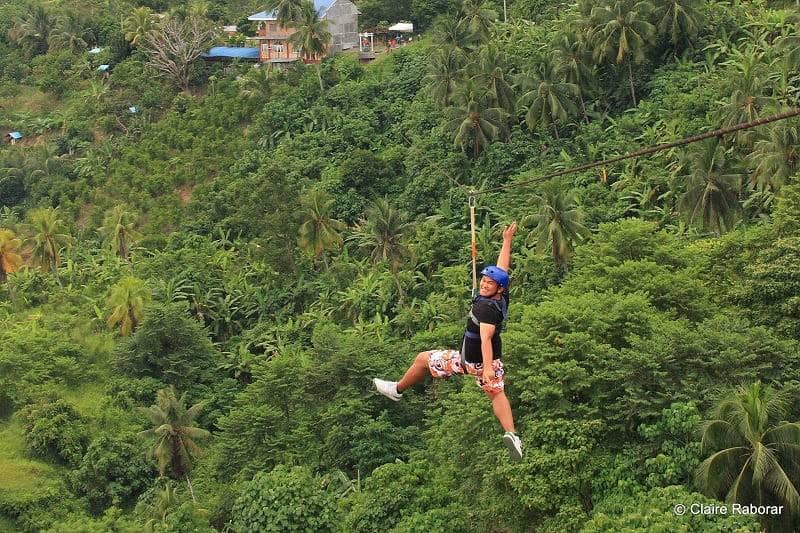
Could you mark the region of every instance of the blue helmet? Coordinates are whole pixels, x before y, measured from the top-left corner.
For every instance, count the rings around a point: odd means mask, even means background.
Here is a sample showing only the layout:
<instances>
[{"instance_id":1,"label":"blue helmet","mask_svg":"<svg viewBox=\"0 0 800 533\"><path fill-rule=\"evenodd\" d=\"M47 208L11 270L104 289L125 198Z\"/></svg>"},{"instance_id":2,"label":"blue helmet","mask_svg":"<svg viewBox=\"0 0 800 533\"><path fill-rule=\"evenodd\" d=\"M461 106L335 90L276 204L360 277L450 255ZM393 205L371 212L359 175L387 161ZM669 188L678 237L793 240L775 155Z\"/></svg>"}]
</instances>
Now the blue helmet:
<instances>
[{"instance_id":1,"label":"blue helmet","mask_svg":"<svg viewBox=\"0 0 800 533\"><path fill-rule=\"evenodd\" d=\"M481 271L481 275L485 275L497 283L501 287L508 290L509 284L509 276L507 272L503 269L494 265L491 265L486 267Z\"/></svg>"}]
</instances>

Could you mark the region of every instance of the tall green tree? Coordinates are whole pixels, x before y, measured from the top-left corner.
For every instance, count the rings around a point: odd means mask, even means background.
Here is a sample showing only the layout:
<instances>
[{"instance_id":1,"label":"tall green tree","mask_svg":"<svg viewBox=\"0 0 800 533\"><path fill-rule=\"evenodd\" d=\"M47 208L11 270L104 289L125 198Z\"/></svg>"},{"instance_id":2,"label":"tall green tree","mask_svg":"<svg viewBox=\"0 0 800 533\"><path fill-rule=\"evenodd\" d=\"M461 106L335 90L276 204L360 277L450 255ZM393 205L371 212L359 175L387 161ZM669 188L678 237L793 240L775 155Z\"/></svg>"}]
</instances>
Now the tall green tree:
<instances>
[{"instance_id":1,"label":"tall green tree","mask_svg":"<svg viewBox=\"0 0 800 533\"><path fill-rule=\"evenodd\" d=\"M459 84L463 80L466 57L461 49L450 47L442 47L433 51L428 66L428 72L425 79L429 93L437 104L443 107L449 106Z\"/></svg>"},{"instance_id":2,"label":"tall green tree","mask_svg":"<svg viewBox=\"0 0 800 533\"><path fill-rule=\"evenodd\" d=\"M4 228L0 228L0 283L5 282L9 273L16 272L23 263L23 259L19 253L22 243L21 239L17 238L15 234L12 230Z\"/></svg>"},{"instance_id":3,"label":"tall green tree","mask_svg":"<svg viewBox=\"0 0 800 533\"><path fill-rule=\"evenodd\" d=\"M467 29L477 39L484 42L489 39L492 26L498 18L498 14L495 10L488 6L486 0L464 0L462 4L461 13L461 17L459 23Z\"/></svg>"},{"instance_id":4,"label":"tall green tree","mask_svg":"<svg viewBox=\"0 0 800 533\"><path fill-rule=\"evenodd\" d=\"M134 46L139 44L148 34L156 29L157 25L151 9L143 6L134 9L128 17L123 22L123 26L124 38Z\"/></svg>"},{"instance_id":5,"label":"tall green tree","mask_svg":"<svg viewBox=\"0 0 800 533\"><path fill-rule=\"evenodd\" d=\"M655 33L655 27L647 20L654 6L648 2L632 0L611 0L604 4L593 8L591 12L592 35L591 39L595 56L599 60L612 59L618 65L627 63L630 88L633 105L638 105L633 81L632 63L644 60L646 51L652 43Z\"/></svg>"},{"instance_id":6,"label":"tall green tree","mask_svg":"<svg viewBox=\"0 0 800 533\"><path fill-rule=\"evenodd\" d=\"M275 13L278 23L285 28L291 27L294 23L302 17L303 4L302 0L269 0L266 4L267 10Z\"/></svg>"},{"instance_id":7,"label":"tall green tree","mask_svg":"<svg viewBox=\"0 0 800 533\"><path fill-rule=\"evenodd\" d=\"M189 476L194 460L203 453L194 441L210 436L208 431L194 426L195 421L205 404L200 402L186 409L186 392L179 399L173 386L157 391L155 404L147 408L140 408L150 419L153 427L141 432L140 435L157 438L149 453L151 458L156 458L160 475L170 474L177 479L186 479L193 501L197 502Z\"/></svg>"},{"instance_id":8,"label":"tall green tree","mask_svg":"<svg viewBox=\"0 0 800 533\"><path fill-rule=\"evenodd\" d=\"M112 288L107 302L112 311L107 320L107 325L112 328L119 324L121 336L127 336L134 332L142 320L144 309L151 297L150 292L143 280L129 276L125 276Z\"/></svg>"},{"instance_id":9,"label":"tall green tree","mask_svg":"<svg viewBox=\"0 0 800 533\"><path fill-rule=\"evenodd\" d=\"M584 119L588 123L588 116L584 99L584 95L589 93L595 77L592 53L584 39L580 38L579 34L567 31L557 35L554 41L553 56L566 81L578 87L577 94Z\"/></svg>"},{"instance_id":10,"label":"tall green tree","mask_svg":"<svg viewBox=\"0 0 800 533\"><path fill-rule=\"evenodd\" d=\"M508 78L508 68L509 62L507 56L499 46L489 43L479 49L477 59L472 66L473 78L488 87L492 106L502 109L510 114L514 113L516 101L515 93Z\"/></svg>"},{"instance_id":11,"label":"tall green tree","mask_svg":"<svg viewBox=\"0 0 800 533\"><path fill-rule=\"evenodd\" d=\"M723 64L732 69L731 77L733 81L731 95L727 101L720 102L721 106L714 115L721 127L730 127L741 123L750 122L760 118L764 111L774 103L774 98L767 95L766 73L764 71L764 53L755 47L751 46L743 49L735 49L731 51L731 58ZM751 129L737 132L735 139L738 144L747 149L751 149L756 137L756 131Z\"/></svg>"},{"instance_id":12,"label":"tall green tree","mask_svg":"<svg viewBox=\"0 0 800 533\"><path fill-rule=\"evenodd\" d=\"M498 107L492 107L490 95L484 88L478 85L471 80L467 80L457 92L454 105L447 109L448 126L454 135L454 145L460 147L465 151L472 147L473 157L477 158L487 146L507 133L507 124L508 114L502 109Z\"/></svg>"},{"instance_id":13,"label":"tall green tree","mask_svg":"<svg viewBox=\"0 0 800 533\"><path fill-rule=\"evenodd\" d=\"M653 15L656 22L655 26L661 36L668 39L675 49L684 42L689 46L693 46L693 39L701 26L702 16L701 10L702 0L662 0L655 3Z\"/></svg>"},{"instance_id":14,"label":"tall green tree","mask_svg":"<svg viewBox=\"0 0 800 533\"><path fill-rule=\"evenodd\" d=\"M303 221L299 228L298 243L301 249L316 259L324 257L324 252L342 244L341 232L346 228L345 224L330 217L334 200L323 191L317 190L311 190L301 201L302 208L301 215Z\"/></svg>"},{"instance_id":15,"label":"tall green tree","mask_svg":"<svg viewBox=\"0 0 800 533\"><path fill-rule=\"evenodd\" d=\"M731 168L731 163L726 156L726 150L717 138L711 138L689 147L681 164L681 179L685 181L685 191L678 203L678 208L690 224L700 219L703 227L714 232L718 235L732 228L739 209L739 195L741 188L741 174Z\"/></svg>"},{"instance_id":16,"label":"tall green tree","mask_svg":"<svg viewBox=\"0 0 800 533\"><path fill-rule=\"evenodd\" d=\"M525 112L525 121L529 129L533 131L541 127L552 126L556 138L560 139L558 128L559 123L565 123L569 118L577 113L577 108L572 98L579 96L580 88L575 84L564 81L559 74L553 61L549 59L542 59L534 64L533 68L517 76L516 81L516 86L520 96L517 104L521 112Z\"/></svg>"},{"instance_id":17,"label":"tall green tree","mask_svg":"<svg viewBox=\"0 0 800 533\"><path fill-rule=\"evenodd\" d=\"M751 164L754 169L751 175L751 181L763 190L769 188L776 193L800 168L800 130L795 122L783 121L773 125L769 130L767 137L756 142L753 151L750 155Z\"/></svg>"},{"instance_id":18,"label":"tall green tree","mask_svg":"<svg viewBox=\"0 0 800 533\"><path fill-rule=\"evenodd\" d=\"M57 208L38 208L30 211L29 218L30 224L28 225L32 247L31 253L33 262L46 271L56 272L61 263L61 254L64 248L72 242L72 238L65 230L63 221L59 217Z\"/></svg>"},{"instance_id":19,"label":"tall green tree","mask_svg":"<svg viewBox=\"0 0 800 533\"><path fill-rule=\"evenodd\" d=\"M575 203L574 195L564 190L558 182L550 182L545 185L542 192L534 196L534 200L538 203L538 212L534 215L525 218L523 224L536 224L526 240L530 244L535 244L537 253L541 253L550 250L554 262L558 268L562 269L566 268L572 256L575 244L589 235L589 230L582 224L583 214L581 210Z\"/></svg>"},{"instance_id":20,"label":"tall green tree","mask_svg":"<svg viewBox=\"0 0 800 533\"><path fill-rule=\"evenodd\" d=\"M43 5L39 4L34 7L31 7L26 15L21 19L16 22L9 32L10 39L29 51L33 56L47 52L50 33L53 26L53 22L47 9Z\"/></svg>"},{"instance_id":21,"label":"tall green tree","mask_svg":"<svg viewBox=\"0 0 800 533\"><path fill-rule=\"evenodd\" d=\"M783 518L795 517L800 510L800 424L786 421L791 399L785 394L759 382L746 386L741 386L714 407L710 419L705 422L702 435L702 448L713 453L698 466L695 479L705 493L730 503L784 506ZM766 531L779 520L770 520L770 515L761 515L760 519Z\"/></svg>"},{"instance_id":22,"label":"tall green tree","mask_svg":"<svg viewBox=\"0 0 800 533\"><path fill-rule=\"evenodd\" d=\"M74 12L66 12L58 17L49 37L49 44L54 49L67 49L77 53L86 49L88 44L94 42L94 36L81 16Z\"/></svg>"},{"instance_id":23,"label":"tall green tree","mask_svg":"<svg viewBox=\"0 0 800 533\"><path fill-rule=\"evenodd\" d=\"M97 230L104 238L107 247L114 253L125 260L129 260L130 249L131 245L139 238L140 234L135 228L137 218L136 214L130 211L123 205L117 205L105 213L103 225Z\"/></svg>"},{"instance_id":24,"label":"tall green tree","mask_svg":"<svg viewBox=\"0 0 800 533\"><path fill-rule=\"evenodd\" d=\"M464 23L461 19L451 15L445 15L438 18L432 30L432 38L435 44L458 49L464 51L471 51L479 39L470 28L469 24Z\"/></svg>"},{"instance_id":25,"label":"tall green tree","mask_svg":"<svg viewBox=\"0 0 800 533\"><path fill-rule=\"evenodd\" d=\"M388 200L378 197L366 211L366 218L360 220L354 229L353 234L347 239L353 242L361 249L366 252L373 261L377 262L386 261L392 272L397 272L401 266L410 255L410 250L407 243L411 233L411 226L406 220L406 214L392 207Z\"/></svg>"},{"instance_id":26,"label":"tall green tree","mask_svg":"<svg viewBox=\"0 0 800 533\"><path fill-rule=\"evenodd\" d=\"M320 63L331 45L332 35L328 29L329 21L320 18L313 2L309 0L303 0L295 22L296 31L289 38L301 55L306 63L316 62L320 91L324 90Z\"/></svg>"}]
</instances>

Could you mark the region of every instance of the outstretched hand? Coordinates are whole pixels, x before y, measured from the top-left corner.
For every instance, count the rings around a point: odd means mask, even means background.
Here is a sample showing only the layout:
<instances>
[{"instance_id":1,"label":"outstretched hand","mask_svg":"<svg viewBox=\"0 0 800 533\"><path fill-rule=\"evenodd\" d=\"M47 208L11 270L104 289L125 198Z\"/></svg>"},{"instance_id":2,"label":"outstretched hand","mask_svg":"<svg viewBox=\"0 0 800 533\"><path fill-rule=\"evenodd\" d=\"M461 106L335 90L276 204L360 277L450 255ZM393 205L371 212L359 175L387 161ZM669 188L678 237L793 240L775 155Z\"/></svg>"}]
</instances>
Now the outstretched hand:
<instances>
[{"instance_id":1,"label":"outstretched hand","mask_svg":"<svg viewBox=\"0 0 800 533\"><path fill-rule=\"evenodd\" d=\"M516 222L513 222L503 230L503 239L505 240L509 240L513 239L517 229L517 225Z\"/></svg>"}]
</instances>

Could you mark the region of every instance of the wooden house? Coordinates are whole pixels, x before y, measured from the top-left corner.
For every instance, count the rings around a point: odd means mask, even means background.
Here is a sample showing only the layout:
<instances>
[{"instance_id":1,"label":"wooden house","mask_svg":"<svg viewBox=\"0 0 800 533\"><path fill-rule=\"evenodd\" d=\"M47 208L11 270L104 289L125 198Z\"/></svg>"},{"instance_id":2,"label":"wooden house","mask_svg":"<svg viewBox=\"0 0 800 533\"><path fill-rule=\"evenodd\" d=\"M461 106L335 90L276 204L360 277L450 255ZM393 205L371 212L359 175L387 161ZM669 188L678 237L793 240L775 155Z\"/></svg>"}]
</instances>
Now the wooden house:
<instances>
[{"instance_id":1,"label":"wooden house","mask_svg":"<svg viewBox=\"0 0 800 533\"><path fill-rule=\"evenodd\" d=\"M257 22L256 35L247 39L259 49L259 61L281 64L293 62L301 58L299 51L294 48L289 39L295 29L281 26L278 22L275 12L262 11L248 17L248 20ZM328 28L332 35L331 45L329 53L335 53L345 50L359 47L358 24L358 17L360 13L353 2L349 0L314 0L314 4L321 19L329 21Z\"/></svg>"}]
</instances>

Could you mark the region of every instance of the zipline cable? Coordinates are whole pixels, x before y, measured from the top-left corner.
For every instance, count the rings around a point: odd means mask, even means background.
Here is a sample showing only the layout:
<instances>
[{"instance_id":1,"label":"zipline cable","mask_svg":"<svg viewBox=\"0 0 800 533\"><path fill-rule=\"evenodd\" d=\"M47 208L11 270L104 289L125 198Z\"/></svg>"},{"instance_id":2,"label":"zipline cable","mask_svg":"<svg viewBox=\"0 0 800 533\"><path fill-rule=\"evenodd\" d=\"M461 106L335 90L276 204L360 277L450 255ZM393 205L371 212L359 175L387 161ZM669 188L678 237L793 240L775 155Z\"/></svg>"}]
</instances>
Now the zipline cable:
<instances>
[{"instance_id":1,"label":"zipline cable","mask_svg":"<svg viewBox=\"0 0 800 533\"><path fill-rule=\"evenodd\" d=\"M740 124L707 132L667 143L655 145L619 156L562 170L527 180L508 184L478 191L471 191L470 202L474 203L474 196L476 195L508 189L546 180L572 173L584 171L592 168L612 164L624 160L639 157L657 152L707 139L713 137L717 137L743 130L782 120L800 115L800 108L794 108L782 113ZM475 207L471 205L471 212Z\"/></svg>"},{"instance_id":2,"label":"zipline cable","mask_svg":"<svg viewBox=\"0 0 800 533\"><path fill-rule=\"evenodd\" d=\"M475 211L476 205L476 200L475 191L472 190L468 200L470 213L471 233L471 246L472 268L473 285L472 288L472 299L477 295L477 255Z\"/></svg>"}]
</instances>

